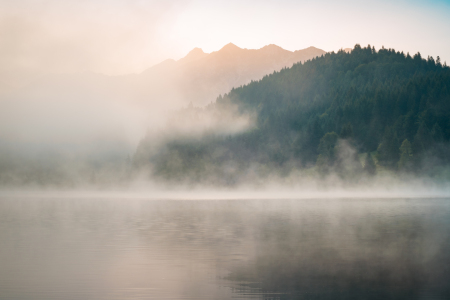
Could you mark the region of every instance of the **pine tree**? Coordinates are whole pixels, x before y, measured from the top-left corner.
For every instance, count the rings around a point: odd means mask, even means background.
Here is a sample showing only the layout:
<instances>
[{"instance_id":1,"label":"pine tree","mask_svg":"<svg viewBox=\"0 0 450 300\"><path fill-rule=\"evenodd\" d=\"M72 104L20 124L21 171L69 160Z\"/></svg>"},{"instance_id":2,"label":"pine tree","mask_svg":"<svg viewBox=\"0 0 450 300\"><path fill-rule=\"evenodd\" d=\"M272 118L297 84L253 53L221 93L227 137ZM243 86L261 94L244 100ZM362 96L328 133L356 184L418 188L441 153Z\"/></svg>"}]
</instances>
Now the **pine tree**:
<instances>
[{"instance_id":1,"label":"pine tree","mask_svg":"<svg viewBox=\"0 0 450 300\"><path fill-rule=\"evenodd\" d=\"M340 133L340 138L343 139L349 139L353 138L353 131L352 127L350 123L347 123L347 125L344 125Z\"/></svg>"},{"instance_id":2,"label":"pine tree","mask_svg":"<svg viewBox=\"0 0 450 300\"><path fill-rule=\"evenodd\" d=\"M431 143L430 133L425 123L422 121L420 124L416 134L414 137L413 146L414 152L419 153L421 153L428 149Z\"/></svg>"},{"instance_id":3,"label":"pine tree","mask_svg":"<svg viewBox=\"0 0 450 300\"><path fill-rule=\"evenodd\" d=\"M407 171L411 170L412 166L413 158L413 153L411 144L406 138L402 143L401 147L399 148L400 152L400 159L398 163L398 168L403 171Z\"/></svg>"},{"instance_id":4,"label":"pine tree","mask_svg":"<svg viewBox=\"0 0 450 300\"><path fill-rule=\"evenodd\" d=\"M399 158L399 154L398 150L399 148L399 144L397 136L393 129L391 127L387 127L384 134L383 139L379 146L377 150L378 152L378 156L380 164L389 168L395 168Z\"/></svg>"},{"instance_id":5,"label":"pine tree","mask_svg":"<svg viewBox=\"0 0 450 300\"><path fill-rule=\"evenodd\" d=\"M443 142L444 138L443 132L441 128L438 123L435 123L431 131L431 138L432 138L434 143L439 143Z\"/></svg>"}]
</instances>

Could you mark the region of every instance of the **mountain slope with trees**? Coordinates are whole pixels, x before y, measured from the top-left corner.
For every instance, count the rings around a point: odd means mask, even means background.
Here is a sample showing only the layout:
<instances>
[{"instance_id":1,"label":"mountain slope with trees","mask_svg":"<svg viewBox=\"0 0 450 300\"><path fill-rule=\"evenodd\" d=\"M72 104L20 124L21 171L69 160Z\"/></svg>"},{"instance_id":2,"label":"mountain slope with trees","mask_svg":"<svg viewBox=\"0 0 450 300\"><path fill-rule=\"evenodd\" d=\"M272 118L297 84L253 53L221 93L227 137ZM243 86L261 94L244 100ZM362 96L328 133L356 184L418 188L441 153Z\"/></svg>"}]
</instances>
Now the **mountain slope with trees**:
<instances>
[{"instance_id":1,"label":"mountain slope with trees","mask_svg":"<svg viewBox=\"0 0 450 300\"><path fill-rule=\"evenodd\" d=\"M450 69L438 59L429 58L425 59L418 53L413 56L384 48L377 51L372 47L362 48L357 44L351 52L328 53L322 56L266 76L260 80L232 90L223 96L219 96L215 103L202 110L206 111L232 105L237 106L240 114L256 114L255 126L236 135L205 134L201 138L189 139L172 139L157 151L149 152L149 140L143 139L134 158L135 167L149 166L154 175L170 180L216 178L232 183L237 176L251 170L259 174L269 173L275 170L281 174L288 174L294 169L312 167L322 173L333 171L344 173L349 167L351 157L356 164L349 172L364 172L371 174L383 169L401 172L435 172L437 166L444 166L450 162L447 145L450 138Z\"/></svg>"}]
</instances>

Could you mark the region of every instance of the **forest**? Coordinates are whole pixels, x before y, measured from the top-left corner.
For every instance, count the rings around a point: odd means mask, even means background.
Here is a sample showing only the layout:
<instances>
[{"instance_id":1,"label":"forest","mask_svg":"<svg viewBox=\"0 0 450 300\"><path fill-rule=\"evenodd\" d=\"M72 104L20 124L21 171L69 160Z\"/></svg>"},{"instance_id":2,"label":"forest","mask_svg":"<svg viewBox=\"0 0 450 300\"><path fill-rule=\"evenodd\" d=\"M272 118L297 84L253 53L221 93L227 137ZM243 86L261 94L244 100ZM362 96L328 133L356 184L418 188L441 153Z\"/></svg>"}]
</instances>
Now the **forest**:
<instances>
[{"instance_id":1,"label":"forest","mask_svg":"<svg viewBox=\"0 0 450 300\"><path fill-rule=\"evenodd\" d=\"M207 131L196 137L173 137L156 147L149 135L141 141L132 160L134 170L147 170L155 178L172 181L207 181L215 183L235 184L244 176L268 177L272 175L287 176L295 170L302 170L322 176L332 173L345 178L353 178L362 175L371 176L385 172L403 174L425 174L429 176L442 176L450 162L448 142L450 138L450 68L438 58L424 58L418 53L412 56L395 50L382 48L377 51L374 47L355 45L351 52L340 51L328 53L303 63L298 63L245 85L233 89L204 108L188 107L183 113L194 115L220 111L224 108L235 107L238 114L253 116L253 125L239 132L230 134Z\"/></svg>"}]
</instances>

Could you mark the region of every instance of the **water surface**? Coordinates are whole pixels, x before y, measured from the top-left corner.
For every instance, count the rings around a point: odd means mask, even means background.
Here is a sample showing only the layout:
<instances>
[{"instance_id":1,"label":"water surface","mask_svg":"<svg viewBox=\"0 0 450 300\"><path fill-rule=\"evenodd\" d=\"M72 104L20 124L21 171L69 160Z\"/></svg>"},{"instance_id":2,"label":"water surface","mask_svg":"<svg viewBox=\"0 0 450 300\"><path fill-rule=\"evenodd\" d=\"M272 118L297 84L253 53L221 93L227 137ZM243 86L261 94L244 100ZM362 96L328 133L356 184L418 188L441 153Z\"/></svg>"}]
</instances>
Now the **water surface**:
<instances>
[{"instance_id":1,"label":"water surface","mask_svg":"<svg viewBox=\"0 0 450 300\"><path fill-rule=\"evenodd\" d=\"M450 299L450 199L350 199L193 201L86 198L37 198L1 197L0 202L0 299L267 299Z\"/></svg>"}]
</instances>

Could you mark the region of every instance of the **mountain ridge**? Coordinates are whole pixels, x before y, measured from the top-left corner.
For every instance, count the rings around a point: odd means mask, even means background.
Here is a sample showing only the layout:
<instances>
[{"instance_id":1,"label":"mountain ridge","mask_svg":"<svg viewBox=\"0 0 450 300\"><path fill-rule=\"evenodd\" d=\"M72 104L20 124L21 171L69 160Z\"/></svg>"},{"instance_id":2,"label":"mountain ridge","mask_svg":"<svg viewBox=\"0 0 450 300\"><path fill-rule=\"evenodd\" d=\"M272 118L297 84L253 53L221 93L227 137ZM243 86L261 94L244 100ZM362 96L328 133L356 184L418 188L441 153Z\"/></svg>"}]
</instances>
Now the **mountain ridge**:
<instances>
[{"instance_id":1,"label":"mountain ridge","mask_svg":"<svg viewBox=\"0 0 450 300\"><path fill-rule=\"evenodd\" d=\"M155 67L159 68L163 64L169 65L169 61L179 65L190 63L203 59L230 54L241 55L259 53L271 54L282 53L286 54L288 53L294 57L292 60L294 64L299 59L303 61L310 59L316 56L321 56L318 54L324 54L327 52L314 46L292 51L287 50L275 44L266 45L258 49L253 49L241 48L230 42L218 50L210 53L206 53L200 48L196 47L189 51L187 55L177 60L167 59L148 68L139 74L147 74L154 71ZM304 56L313 56L306 58L301 56L297 58L298 53Z\"/></svg>"},{"instance_id":2,"label":"mountain ridge","mask_svg":"<svg viewBox=\"0 0 450 300\"><path fill-rule=\"evenodd\" d=\"M172 96L178 97L178 102L191 103L202 106L210 103L220 94L224 94L234 87L238 87L259 79L266 75L297 63L306 61L318 56L324 55L326 51L313 47L293 51L289 51L271 43L259 49L251 49L241 48L232 43L228 43L217 51L205 53L199 48L194 48L184 57L176 61L165 61L150 68L141 73L143 83L153 78L159 82L171 82L173 86ZM160 90L162 85L158 84L152 88ZM157 95L163 95L159 91Z\"/></svg>"},{"instance_id":3,"label":"mountain ridge","mask_svg":"<svg viewBox=\"0 0 450 300\"><path fill-rule=\"evenodd\" d=\"M83 74L49 74L35 79L20 88L8 91L8 95L14 98L29 98L39 94L41 98L54 99L61 99L81 97L94 99L99 97L134 104L146 109L155 104L166 109L172 109L182 107L192 102L195 106L202 106L214 101L219 94L224 94L234 87L238 87L259 79L266 75L290 66L298 62L302 62L327 53L322 50L314 47L293 51L286 50L274 44L267 45L259 49L245 49L230 43L217 50L207 54L201 48L194 48L185 56L179 60L167 59L138 74L134 74L111 76L98 73L94 76Z\"/></svg>"}]
</instances>

